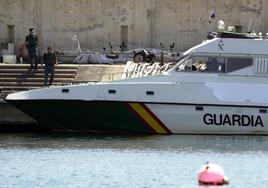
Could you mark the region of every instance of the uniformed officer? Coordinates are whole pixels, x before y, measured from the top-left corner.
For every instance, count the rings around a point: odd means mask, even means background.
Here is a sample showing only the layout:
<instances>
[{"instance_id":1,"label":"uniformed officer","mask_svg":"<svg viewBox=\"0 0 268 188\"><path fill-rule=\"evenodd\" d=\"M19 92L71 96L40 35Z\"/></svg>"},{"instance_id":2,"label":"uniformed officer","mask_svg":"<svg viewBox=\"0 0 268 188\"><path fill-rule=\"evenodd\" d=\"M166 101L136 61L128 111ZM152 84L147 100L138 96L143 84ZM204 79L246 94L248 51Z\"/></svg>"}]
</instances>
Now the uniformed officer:
<instances>
[{"instance_id":1,"label":"uniformed officer","mask_svg":"<svg viewBox=\"0 0 268 188\"><path fill-rule=\"evenodd\" d=\"M31 66L30 69L32 70L34 70L32 69L37 70L38 62L38 38L34 31L34 28L30 28L29 31L29 35L26 36L25 41L26 46L28 50L28 59ZM33 59L34 61L34 66L33 63Z\"/></svg>"}]
</instances>

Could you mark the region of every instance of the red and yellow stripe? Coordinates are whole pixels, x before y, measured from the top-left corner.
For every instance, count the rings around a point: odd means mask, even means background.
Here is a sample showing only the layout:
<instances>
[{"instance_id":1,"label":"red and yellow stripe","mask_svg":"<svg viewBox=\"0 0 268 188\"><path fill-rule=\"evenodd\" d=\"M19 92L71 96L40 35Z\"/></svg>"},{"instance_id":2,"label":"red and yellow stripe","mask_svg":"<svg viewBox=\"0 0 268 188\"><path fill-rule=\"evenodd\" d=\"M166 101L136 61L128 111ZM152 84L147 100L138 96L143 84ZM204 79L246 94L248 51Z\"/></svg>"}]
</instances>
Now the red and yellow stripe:
<instances>
[{"instance_id":1,"label":"red and yellow stripe","mask_svg":"<svg viewBox=\"0 0 268 188\"><path fill-rule=\"evenodd\" d=\"M151 130L153 132L157 134L171 134L171 132L157 116L144 104L142 103L128 103L129 106L139 117Z\"/></svg>"}]
</instances>

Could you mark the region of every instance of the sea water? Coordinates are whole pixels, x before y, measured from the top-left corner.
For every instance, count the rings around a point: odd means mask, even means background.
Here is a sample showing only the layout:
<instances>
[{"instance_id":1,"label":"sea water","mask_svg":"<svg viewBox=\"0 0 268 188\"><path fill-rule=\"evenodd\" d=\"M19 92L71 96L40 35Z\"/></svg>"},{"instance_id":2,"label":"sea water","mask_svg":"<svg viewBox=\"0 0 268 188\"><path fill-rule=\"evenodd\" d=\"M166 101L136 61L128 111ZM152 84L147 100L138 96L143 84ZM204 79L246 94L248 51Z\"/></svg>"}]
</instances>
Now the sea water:
<instances>
[{"instance_id":1,"label":"sea water","mask_svg":"<svg viewBox=\"0 0 268 188\"><path fill-rule=\"evenodd\" d=\"M197 182L197 173L203 164L207 162L216 163L222 166L230 180L230 184L223 187L252 188L264 188L268 187L268 137L262 136L193 136L187 135L151 136L107 135L8 135L0 135L0 188L58 187L71 188L77 187L110 188L163 188L167 187L178 188L190 188L200 187Z\"/></svg>"}]
</instances>

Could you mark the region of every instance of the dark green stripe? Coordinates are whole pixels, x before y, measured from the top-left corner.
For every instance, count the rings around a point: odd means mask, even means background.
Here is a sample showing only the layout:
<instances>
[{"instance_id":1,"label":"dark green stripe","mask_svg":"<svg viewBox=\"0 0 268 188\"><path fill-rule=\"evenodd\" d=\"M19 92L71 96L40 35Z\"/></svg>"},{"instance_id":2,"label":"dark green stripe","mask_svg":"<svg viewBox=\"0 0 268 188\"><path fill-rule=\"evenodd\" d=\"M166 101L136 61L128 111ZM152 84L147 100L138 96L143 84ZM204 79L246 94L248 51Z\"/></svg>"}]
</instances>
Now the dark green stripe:
<instances>
[{"instance_id":1,"label":"dark green stripe","mask_svg":"<svg viewBox=\"0 0 268 188\"><path fill-rule=\"evenodd\" d=\"M96 101L92 102L76 100L71 101L69 100L24 100L12 101L7 101L29 115L45 126L46 126L53 130L64 131L80 131L84 132L88 131L107 132L115 132L119 133L123 132L130 133L151 133L151 130L138 118L131 111L128 107L127 103L117 102L98 102Z\"/></svg>"}]
</instances>

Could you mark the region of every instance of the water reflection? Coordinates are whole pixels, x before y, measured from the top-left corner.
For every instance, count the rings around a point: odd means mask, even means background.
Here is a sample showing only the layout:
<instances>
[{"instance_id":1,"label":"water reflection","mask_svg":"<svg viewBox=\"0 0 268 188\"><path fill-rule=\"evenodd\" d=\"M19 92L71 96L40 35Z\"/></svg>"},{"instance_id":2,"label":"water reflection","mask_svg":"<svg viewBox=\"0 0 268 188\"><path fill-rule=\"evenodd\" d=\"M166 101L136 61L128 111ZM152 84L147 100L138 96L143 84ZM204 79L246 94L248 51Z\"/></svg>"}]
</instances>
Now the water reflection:
<instances>
[{"instance_id":1,"label":"water reflection","mask_svg":"<svg viewBox=\"0 0 268 188\"><path fill-rule=\"evenodd\" d=\"M174 152L184 151L221 152L229 153L238 152L268 152L268 137L264 136L223 136L193 135L172 135L166 136L156 135L152 136L144 135L145 136L137 135L94 135L60 134L55 134L53 135L1 135L0 142L0 148L8 148L12 147L19 148L26 148L30 149L39 148L76 149L109 149L132 150L143 150L166 151L174 151Z\"/></svg>"},{"instance_id":2,"label":"water reflection","mask_svg":"<svg viewBox=\"0 0 268 188\"><path fill-rule=\"evenodd\" d=\"M256 136L203 136L185 135L155 136L107 135L65 135L1 135L0 140L0 187L116 187L128 188L137 187L172 187L186 188L197 187L208 188L197 184L197 172L204 163L208 161L219 164L224 167L226 174L230 179L231 185L223 187L264 187L268 182L267 178L268 174L266 167L268 164L267 152L268 144L268 137ZM213 188L216 186L208 186Z\"/></svg>"}]
</instances>

